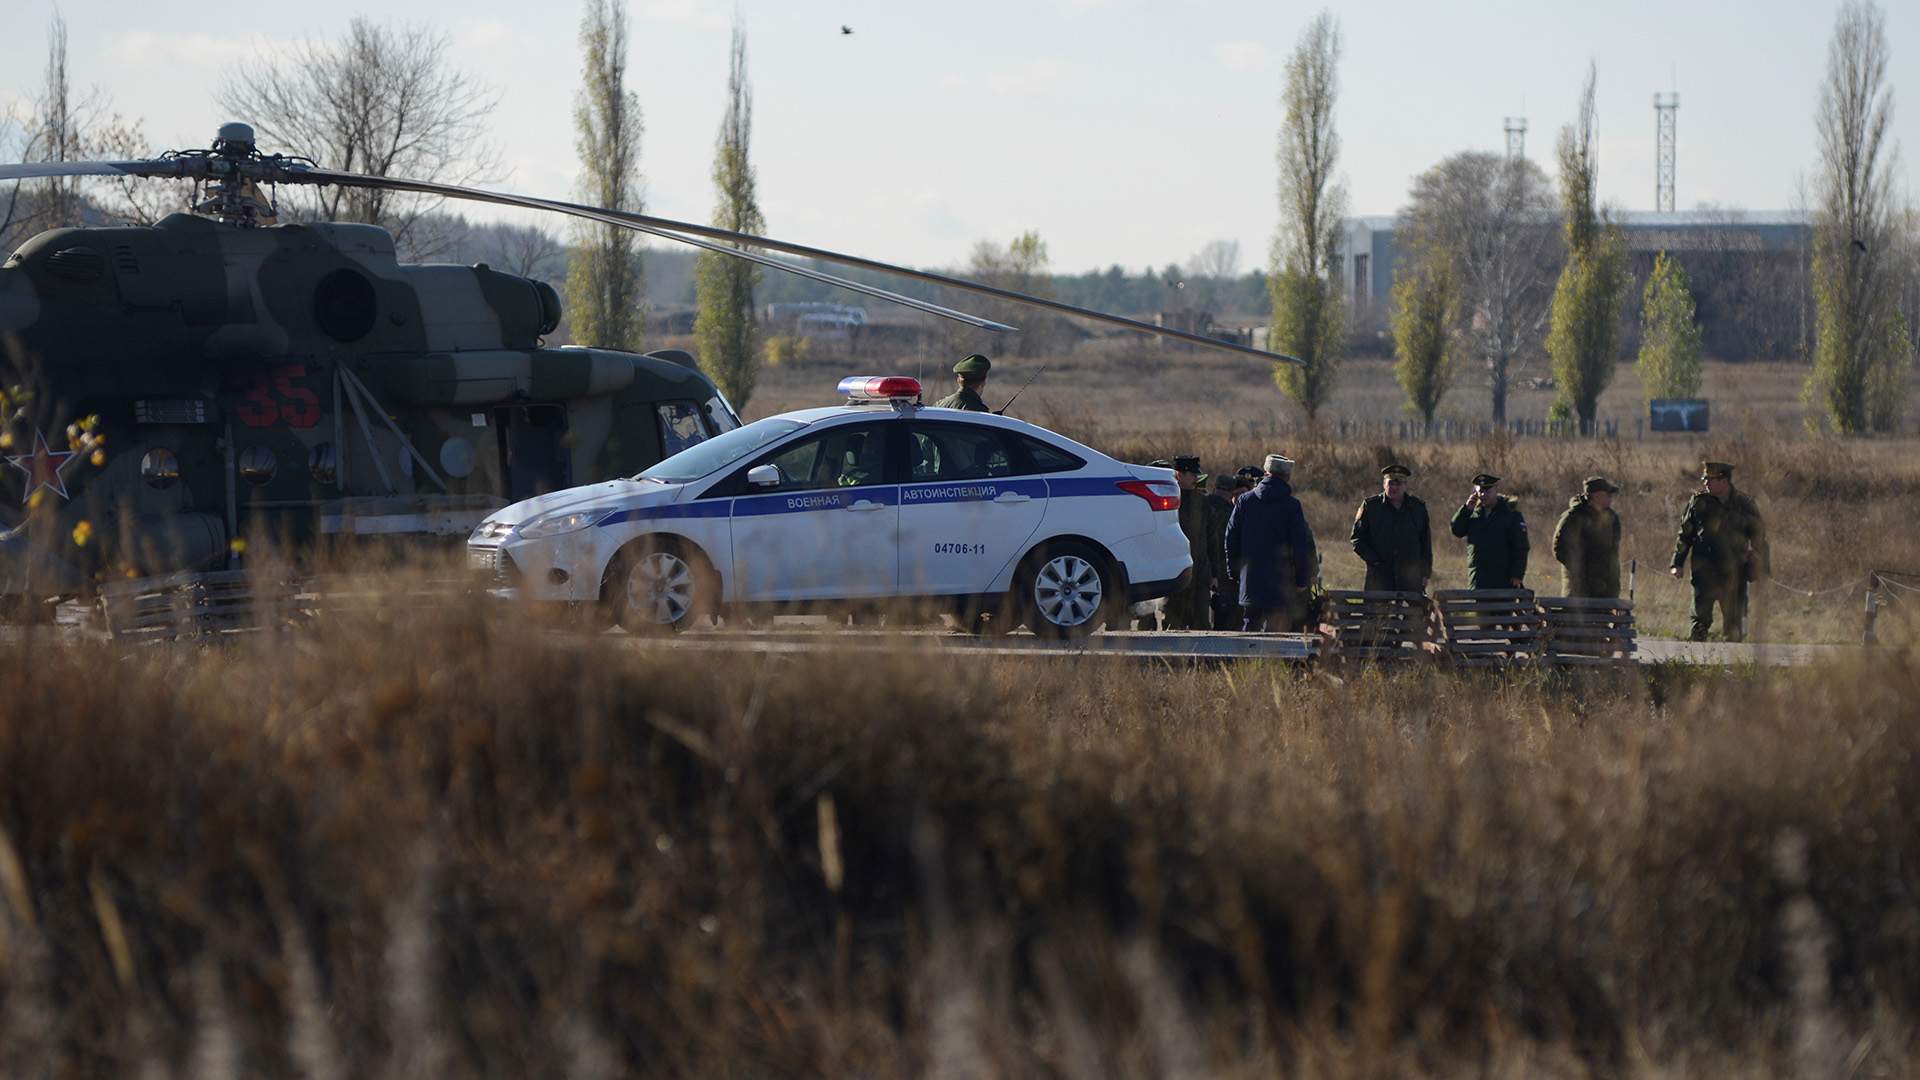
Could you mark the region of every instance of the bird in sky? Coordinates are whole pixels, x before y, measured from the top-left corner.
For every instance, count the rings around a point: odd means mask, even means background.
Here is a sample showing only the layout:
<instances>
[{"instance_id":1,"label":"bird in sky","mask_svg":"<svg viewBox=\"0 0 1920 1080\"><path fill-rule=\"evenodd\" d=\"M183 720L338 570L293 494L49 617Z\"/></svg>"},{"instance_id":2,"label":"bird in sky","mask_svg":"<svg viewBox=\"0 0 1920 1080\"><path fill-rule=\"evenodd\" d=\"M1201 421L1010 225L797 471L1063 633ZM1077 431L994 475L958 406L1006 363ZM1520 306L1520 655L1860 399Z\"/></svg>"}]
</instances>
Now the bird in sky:
<instances>
[{"instance_id":1,"label":"bird in sky","mask_svg":"<svg viewBox=\"0 0 1920 1080\"><path fill-rule=\"evenodd\" d=\"M850 25L842 24L840 28L841 35L852 35L854 32Z\"/></svg>"}]
</instances>

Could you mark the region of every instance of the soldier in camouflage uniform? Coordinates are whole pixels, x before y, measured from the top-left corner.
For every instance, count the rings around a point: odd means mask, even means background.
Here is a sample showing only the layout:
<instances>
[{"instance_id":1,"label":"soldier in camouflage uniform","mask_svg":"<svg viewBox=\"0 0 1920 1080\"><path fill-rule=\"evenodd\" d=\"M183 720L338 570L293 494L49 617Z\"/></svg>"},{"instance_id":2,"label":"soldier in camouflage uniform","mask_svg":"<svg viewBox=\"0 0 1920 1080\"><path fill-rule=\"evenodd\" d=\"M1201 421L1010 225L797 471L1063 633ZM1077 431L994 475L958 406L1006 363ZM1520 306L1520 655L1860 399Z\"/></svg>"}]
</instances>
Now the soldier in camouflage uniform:
<instances>
[{"instance_id":1,"label":"soldier in camouflage uniform","mask_svg":"<svg viewBox=\"0 0 1920 1080\"><path fill-rule=\"evenodd\" d=\"M1351 546L1367 567L1364 589L1368 591L1399 591L1424 593L1432 572L1432 547L1428 511L1423 501L1405 491L1412 472L1407 466L1392 463L1381 470L1383 493L1368 497L1357 510L1350 538Z\"/></svg>"},{"instance_id":2,"label":"soldier in camouflage uniform","mask_svg":"<svg viewBox=\"0 0 1920 1080\"><path fill-rule=\"evenodd\" d=\"M956 392L933 403L935 407L984 412L990 411L980 395L984 389L991 366L989 358L980 354L971 354L956 364L952 370L956 376Z\"/></svg>"},{"instance_id":3,"label":"soldier in camouflage uniform","mask_svg":"<svg viewBox=\"0 0 1920 1080\"><path fill-rule=\"evenodd\" d=\"M1618 487L1605 477L1595 476L1585 480L1583 494L1574 496L1557 524L1553 537L1553 554L1564 567L1564 594L1569 597L1615 598L1620 595L1619 549L1622 528L1619 516L1610 506Z\"/></svg>"},{"instance_id":4,"label":"soldier in camouflage uniform","mask_svg":"<svg viewBox=\"0 0 1920 1080\"><path fill-rule=\"evenodd\" d=\"M1497 493L1498 476L1482 472L1474 478L1474 492L1451 519L1452 535L1466 539L1470 588L1476 590L1523 589L1530 547L1526 523L1515 499Z\"/></svg>"},{"instance_id":5,"label":"soldier in camouflage uniform","mask_svg":"<svg viewBox=\"0 0 1920 1080\"><path fill-rule=\"evenodd\" d=\"M1167 628L1177 630L1212 630L1211 594L1215 560L1210 552L1211 513L1204 494L1205 475L1200 472L1199 458L1191 456L1178 456L1171 461L1180 489L1179 523L1189 542L1193 571L1187 585L1168 598L1166 608Z\"/></svg>"},{"instance_id":6,"label":"soldier in camouflage uniform","mask_svg":"<svg viewBox=\"0 0 1920 1080\"><path fill-rule=\"evenodd\" d=\"M1770 574L1770 550L1761 513L1751 498L1733 489L1730 463L1703 462L1701 489L1690 499L1679 527L1670 573L1677 578L1691 554L1694 597L1690 640L1705 641L1710 630L1714 603L1720 604L1726 640L1743 641L1749 582Z\"/></svg>"}]
</instances>

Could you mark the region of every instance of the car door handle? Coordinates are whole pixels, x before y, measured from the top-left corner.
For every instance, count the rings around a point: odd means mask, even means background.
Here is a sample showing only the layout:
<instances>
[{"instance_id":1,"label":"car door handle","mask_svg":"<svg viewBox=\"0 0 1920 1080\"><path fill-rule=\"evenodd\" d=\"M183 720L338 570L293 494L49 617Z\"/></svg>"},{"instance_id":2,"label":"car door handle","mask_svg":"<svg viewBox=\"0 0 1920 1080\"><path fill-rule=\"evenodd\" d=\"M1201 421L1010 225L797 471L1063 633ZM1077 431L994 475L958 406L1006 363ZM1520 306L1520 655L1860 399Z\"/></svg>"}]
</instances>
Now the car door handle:
<instances>
[{"instance_id":1,"label":"car door handle","mask_svg":"<svg viewBox=\"0 0 1920 1080\"><path fill-rule=\"evenodd\" d=\"M870 500L863 499L855 502L845 508L850 511L873 511L884 509L885 504Z\"/></svg>"},{"instance_id":2,"label":"car door handle","mask_svg":"<svg viewBox=\"0 0 1920 1080\"><path fill-rule=\"evenodd\" d=\"M1032 497L1028 495L1016 492L1007 492L999 495L994 501L1003 504L1015 504L1030 501Z\"/></svg>"}]
</instances>

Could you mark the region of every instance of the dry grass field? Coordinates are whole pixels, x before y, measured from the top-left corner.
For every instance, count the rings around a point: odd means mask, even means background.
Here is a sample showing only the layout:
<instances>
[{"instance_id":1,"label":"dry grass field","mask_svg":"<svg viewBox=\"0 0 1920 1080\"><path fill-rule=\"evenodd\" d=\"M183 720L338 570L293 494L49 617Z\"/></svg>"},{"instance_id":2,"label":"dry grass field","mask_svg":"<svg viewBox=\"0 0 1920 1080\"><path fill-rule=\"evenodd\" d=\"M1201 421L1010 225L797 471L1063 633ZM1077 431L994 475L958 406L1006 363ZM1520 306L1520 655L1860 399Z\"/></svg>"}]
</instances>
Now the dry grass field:
<instances>
[{"instance_id":1,"label":"dry grass field","mask_svg":"<svg viewBox=\"0 0 1920 1080\"><path fill-rule=\"evenodd\" d=\"M1101 661L967 660L914 651L841 662L701 654L546 629L526 614L447 602L205 648L131 650L27 638L0 709L0 1067L8 1076L1467 1076L1920 1075L1920 769L1920 654L1908 647L1818 670L1563 677L1120 666Z\"/></svg>"}]
</instances>

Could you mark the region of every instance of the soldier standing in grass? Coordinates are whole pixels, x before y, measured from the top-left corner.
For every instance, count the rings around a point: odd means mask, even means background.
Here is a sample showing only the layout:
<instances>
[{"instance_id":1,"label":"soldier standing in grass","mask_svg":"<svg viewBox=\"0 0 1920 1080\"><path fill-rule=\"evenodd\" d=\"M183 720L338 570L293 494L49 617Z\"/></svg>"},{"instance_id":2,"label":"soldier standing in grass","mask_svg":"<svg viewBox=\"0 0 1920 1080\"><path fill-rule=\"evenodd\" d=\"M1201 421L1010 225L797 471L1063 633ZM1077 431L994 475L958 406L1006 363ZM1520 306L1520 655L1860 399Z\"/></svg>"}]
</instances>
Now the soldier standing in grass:
<instances>
[{"instance_id":1,"label":"soldier standing in grass","mask_svg":"<svg viewBox=\"0 0 1920 1080\"><path fill-rule=\"evenodd\" d=\"M1476 590L1523 589L1530 547L1526 523L1515 499L1497 493L1500 477L1487 473L1474 476L1474 491L1451 519L1452 535L1466 539L1470 588Z\"/></svg>"},{"instance_id":2,"label":"soldier standing in grass","mask_svg":"<svg viewBox=\"0 0 1920 1080\"><path fill-rule=\"evenodd\" d=\"M1280 455L1267 455L1263 480L1251 491L1236 500L1225 538L1225 553L1239 583L1239 600L1244 612L1242 631L1292 632L1299 629L1306 619L1308 596L1316 563L1315 542L1298 499L1292 493L1289 479L1294 462Z\"/></svg>"},{"instance_id":3,"label":"soldier standing in grass","mask_svg":"<svg viewBox=\"0 0 1920 1080\"><path fill-rule=\"evenodd\" d=\"M1353 550L1367 566L1364 590L1425 593L1432 569L1432 545L1428 513L1424 502L1406 491L1412 470L1396 462L1381 469L1383 493L1366 498L1356 512L1350 539Z\"/></svg>"},{"instance_id":4,"label":"soldier standing in grass","mask_svg":"<svg viewBox=\"0 0 1920 1080\"><path fill-rule=\"evenodd\" d=\"M1567 597L1616 598L1620 595L1619 549L1622 528L1619 516L1610 506L1619 487L1603 476L1593 476L1584 481L1583 494L1574 496L1556 526L1553 538L1553 555L1564 566L1564 590Z\"/></svg>"},{"instance_id":5,"label":"soldier standing in grass","mask_svg":"<svg viewBox=\"0 0 1920 1080\"><path fill-rule=\"evenodd\" d=\"M1168 598L1166 609L1168 630L1212 630L1211 599L1215 560L1210 554L1210 511L1205 496L1205 475L1200 472L1199 458L1192 456L1177 456L1170 463L1180 487L1179 523L1188 540L1193 564L1192 575L1187 585Z\"/></svg>"},{"instance_id":6,"label":"soldier standing in grass","mask_svg":"<svg viewBox=\"0 0 1920 1080\"><path fill-rule=\"evenodd\" d=\"M1733 489L1730 463L1703 461L1701 488L1689 501L1679 527L1670 573L1677 578L1690 554L1693 562L1691 579L1694 595L1690 637L1694 641L1706 641L1711 625L1714 603L1720 604L1725 638L1729 641L1743 641L1749 582L1770 575L1770 550L1760 510L1751 498Z\"/></svg>"},{"instance_id":7,"label":"soldier standing in grass","mask_svg":"<svg viewBox=\"0 0 1920 1080\"><path fill-rule=\"evenodd\" d=\"M981 397L991 366L989 358L980 354L971 354L956 364L952 370L956 376L956 392L935 402L935 407L984 412L990 411Z\"/></svg>"}]
</instances>

